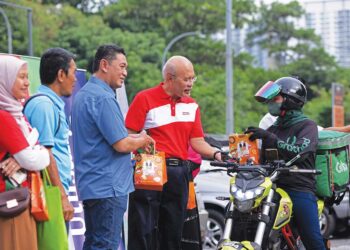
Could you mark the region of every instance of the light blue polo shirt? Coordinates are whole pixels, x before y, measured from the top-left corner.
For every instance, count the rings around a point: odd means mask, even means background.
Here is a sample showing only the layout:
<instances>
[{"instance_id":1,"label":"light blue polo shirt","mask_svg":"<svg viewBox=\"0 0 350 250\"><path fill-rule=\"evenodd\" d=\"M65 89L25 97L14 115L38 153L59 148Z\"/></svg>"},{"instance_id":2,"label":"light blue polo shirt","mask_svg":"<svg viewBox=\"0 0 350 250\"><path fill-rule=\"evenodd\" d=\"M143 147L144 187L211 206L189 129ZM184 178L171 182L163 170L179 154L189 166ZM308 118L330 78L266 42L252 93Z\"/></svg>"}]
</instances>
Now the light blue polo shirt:
<instances>
[{"instance_id":1,"label":"light blue polo shirt","mask_svg":"<svg viewBox=\"0 0 350 250\"><path fill-rule=\"evenodd\" d=\"M52 152L56 161L60 179L67 195L68 193L69 186L71 182L71 163L69 149L69 144L68 140L69 136L69 127L64 110L65 103L57 94L48 87L44 85L40 85L37 92L48 96L38 96L29 101L25 108L24 113L32 127L38 128L39 136L39 141L41 145L52 147Z\"/></svg>"},{"instance_id":2,"label":"light blue polo shirt","mask_svg":"<svg viewBox=\"0 0 350 250\"><path fill-rule=\"evenodd\" d=\"M96 77L92 76L82 89L78 92L74 99L72 110L73 153L75 166L75 176L79 199L81 200L105 198L122 196L134 191L133 180L133 171L131 161L130 153L121 153L116 151L112 146L116 142L127 137L128 135L120 108L115 96L115 92L104 82Z\"/></svg>"}]
</instances>

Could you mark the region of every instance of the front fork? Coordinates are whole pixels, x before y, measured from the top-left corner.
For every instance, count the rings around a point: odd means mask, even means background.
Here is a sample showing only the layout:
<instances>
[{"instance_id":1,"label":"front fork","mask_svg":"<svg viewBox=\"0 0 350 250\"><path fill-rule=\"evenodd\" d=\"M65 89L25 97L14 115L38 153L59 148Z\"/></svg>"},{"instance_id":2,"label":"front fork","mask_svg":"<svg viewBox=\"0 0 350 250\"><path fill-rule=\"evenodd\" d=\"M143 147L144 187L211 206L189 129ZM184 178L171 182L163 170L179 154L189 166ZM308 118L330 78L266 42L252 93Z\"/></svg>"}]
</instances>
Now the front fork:
<instances>
[{"instance_id":1,"label":"front fork","mask_svg":"<svg viewBox=\"0 0 350 250\"><path fill-rule=\"evenodd\" d=\"M227 213L224 231L222 238L222 241L229 240L230 240L231 236L232 229L233 223L233 212L234 208L233 201L230 201L228 205Z\"/></svg>"},{"instance_id":2,"label":"front fork","mask_svg":"<svg viewBox=\"0 0 350 250\"><path fill-rule=\"evenodd\" d=\"M274 189L270 189L269 193L266 200L265 199L265 203L262 208L262 215L265 215L266 218L269 218L269 215L270 209L273 203L272 204L274 193L275 193ZM260 246L262 245L263 237L265 232L266 226L266 222L262 220L261 220L258 225L254 241L256 243Z\"/></svg>"},{"instance_id":3,"label":"front fork","mask_svg":"<svg viewBox=\"0 0 350 250\"><path fill-rule=\"evenodd\" d=\"M234 208L233 203L234 202L230 201L227 212L228 215L226 220L225 227L222 239L222 241L230 240L231 236L232 229L233 223L233 214ZM266 227L266 223L262 220L261 220L258 225L255 237L254 242L261 246L262 244L263 238L265 231ZM267 219L269 214L273 198L275 191L272 189L270 189L269 193L262 208L262 213Z\"/></svg>"}]
</instances>

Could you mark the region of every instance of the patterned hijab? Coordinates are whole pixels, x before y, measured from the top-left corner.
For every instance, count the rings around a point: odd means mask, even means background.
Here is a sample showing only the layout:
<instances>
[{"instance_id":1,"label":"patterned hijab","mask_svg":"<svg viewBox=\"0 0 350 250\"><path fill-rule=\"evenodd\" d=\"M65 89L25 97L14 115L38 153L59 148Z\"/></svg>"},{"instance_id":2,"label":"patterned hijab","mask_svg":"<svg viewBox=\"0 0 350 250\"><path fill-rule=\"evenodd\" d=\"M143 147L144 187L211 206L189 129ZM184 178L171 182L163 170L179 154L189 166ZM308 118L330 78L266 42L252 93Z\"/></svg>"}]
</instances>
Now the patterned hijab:
<instances>
[{"instance_id":1,"label":"patterned hijab","mask_svg":"<svg viewBox=\"0 0 350 250\"><path fill-rule=\"evenodd\" d=\"M24 118L22 111L23 108L21 102L13 96L12 91L17 75L20 69L23 65L27 64L27 62L17 58L13 56L4 55L0 55L0 109L9 112L16 120L25 136L29 134L28 126Z\"/></svg>"}]
</instances>

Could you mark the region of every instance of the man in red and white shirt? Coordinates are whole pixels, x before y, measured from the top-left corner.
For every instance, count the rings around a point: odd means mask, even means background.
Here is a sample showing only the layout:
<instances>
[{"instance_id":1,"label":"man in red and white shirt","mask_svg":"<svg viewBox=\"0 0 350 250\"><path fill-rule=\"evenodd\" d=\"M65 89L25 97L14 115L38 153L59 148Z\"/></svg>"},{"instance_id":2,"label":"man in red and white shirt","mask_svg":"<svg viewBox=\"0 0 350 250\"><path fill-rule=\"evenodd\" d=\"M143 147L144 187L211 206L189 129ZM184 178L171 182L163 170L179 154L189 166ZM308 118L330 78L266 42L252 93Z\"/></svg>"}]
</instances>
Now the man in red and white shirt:
<instances>
[{"instance_id":1,"label":"man in red and white shirt","mask_svg":"<svg viewBox=\"0 0 350 250\"><path fill-rule=\"evenodd\" d=\"M137 133L145 129L155 141L157 151L164 151L167 159L167 167L168 181L164 186L162 192L145 190L137 190L129 197L128 249L137 250L159 249L181 249L181 236L188 196L188 183L191 173L191 168L188 162L188 148L190 144L194 150L204 157L221 160L221 152L213 148L205 142L200 116L200 110L198 104L189 96L196 78L192 63L186 58L182 56L174 56L168 60L163 69L163 82L152 88L144 90L137 94L130 107L126 117L126 126L130 133Z\"/></svg>"}]
</instances>

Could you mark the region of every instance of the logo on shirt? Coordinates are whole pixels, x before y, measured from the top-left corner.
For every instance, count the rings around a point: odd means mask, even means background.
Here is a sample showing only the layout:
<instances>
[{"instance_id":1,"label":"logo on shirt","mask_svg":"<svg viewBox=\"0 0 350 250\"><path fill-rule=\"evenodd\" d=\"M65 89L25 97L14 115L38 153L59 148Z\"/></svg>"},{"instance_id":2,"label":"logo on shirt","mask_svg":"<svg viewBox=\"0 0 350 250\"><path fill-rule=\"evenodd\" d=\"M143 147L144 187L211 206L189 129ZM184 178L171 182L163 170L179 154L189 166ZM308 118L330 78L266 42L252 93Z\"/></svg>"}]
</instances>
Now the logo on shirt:
<instances>
[{"instance_id":1,"label":"logo on shirt","mask_svg":"<svg viewBox=\"0 0 350 250\"><path fill-rule=\"evenodd\" d=\"M190 115L190 112L182 112L182 115Z\"/></svg>"},{"instance_id":2,"label":"logo on shirt","mask_svg":"<svg viewBox=\"0 0 350 250\"><path fill-rule=\"evenodd\" d=\"M297 140L295 136L292 137L288 137L286 141L278 141L277 145L279 149L280 148L286 150L290 152L298 153L302 152L305 148L309 146L311 140L304 137L302 138L303 142L301 145L295 145L295 144Z\"/></svg>"}]
</instances>

